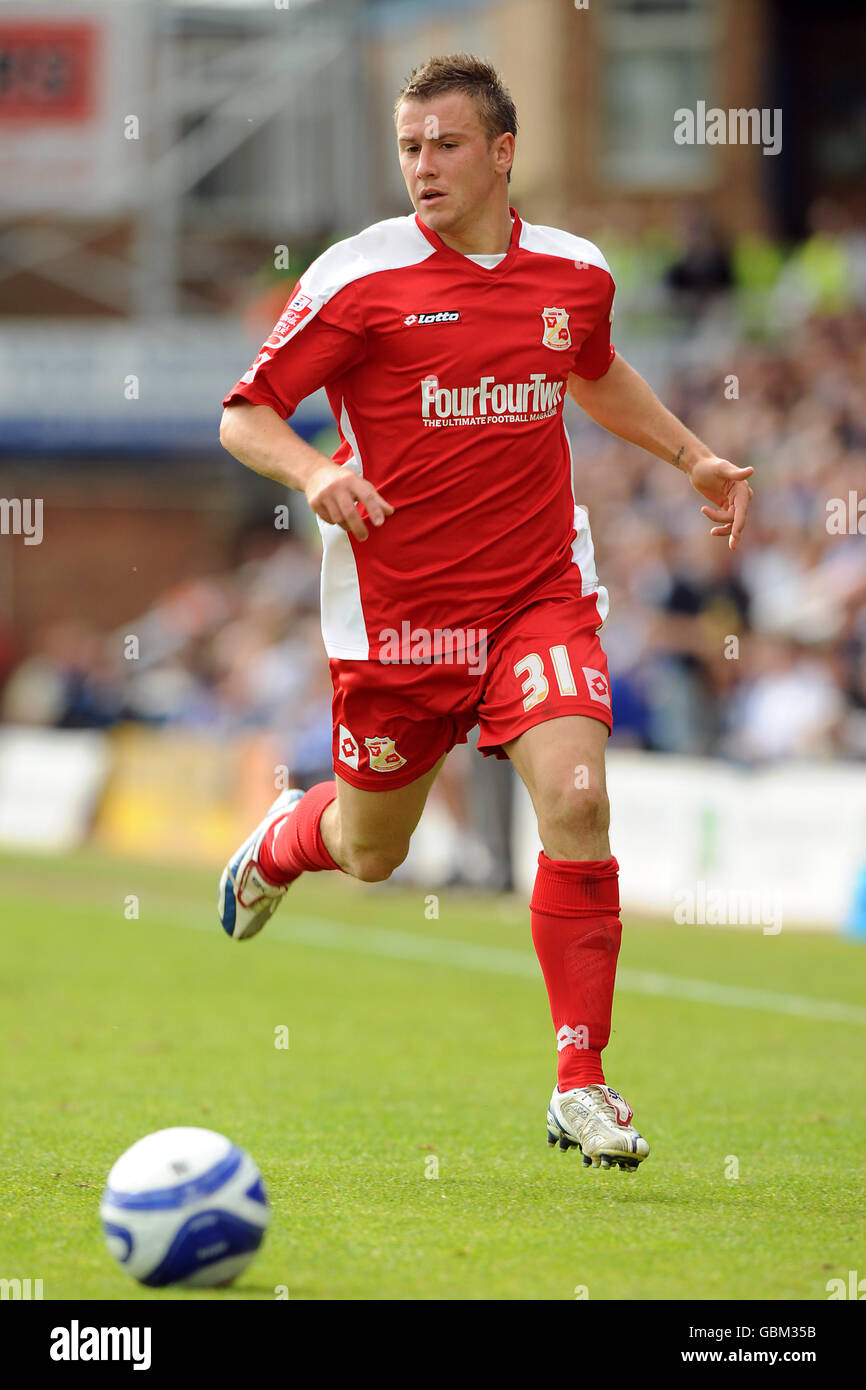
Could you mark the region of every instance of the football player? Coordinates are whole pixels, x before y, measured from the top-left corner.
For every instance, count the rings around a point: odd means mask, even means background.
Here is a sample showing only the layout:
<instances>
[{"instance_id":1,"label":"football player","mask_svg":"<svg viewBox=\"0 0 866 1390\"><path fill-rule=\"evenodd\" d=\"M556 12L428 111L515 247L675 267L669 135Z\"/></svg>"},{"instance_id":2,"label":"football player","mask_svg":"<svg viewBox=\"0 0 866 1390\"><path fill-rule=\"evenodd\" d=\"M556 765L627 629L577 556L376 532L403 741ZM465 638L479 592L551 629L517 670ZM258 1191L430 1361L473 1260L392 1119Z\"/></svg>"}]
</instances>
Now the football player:
<instances>
[{"instance_id":1,"label":"football player","mask_svg":"<svg viewBox=\"0 0 866 1390\"><path fill-rule=\"evenodd\" d=\"M256 361L225 397L220 440L245 466L304 493L323 539L321 618L333 687L333 780L282 794L226 866L219 888L220 923L233 939L248 939L260 931L300 873L342 872L368 882L385 880L404 859L431 786L449 750L477 724L482 755L510 760L530 792L542 845L530 906L532 936L548 991L558 1052L558 1075L547 1113L548 1141L580 1148L586 1165L634 1169L650 1153L627 1102L607 1084L601 1058L608 1039L621 931L617 860L610 853L604 757L612 719L607 663L599 636L609 599L597 576L587 512L574 500L571 451L562 413L567 393L597 423L678 469L702 499L712 534L736 548L746 519L752 471L718 457L677 419L610 344L614 282L601 250L577 234L524 221L507 196L517 128L515 106L494 68L469 54L432 58L414 71L398 96L395 113L397 151L413 212L378 223L331 247L304 272ZM324 386L341 436L331 460L303 441L287 422L301 399Z\"/></svg>"}]
</instances>

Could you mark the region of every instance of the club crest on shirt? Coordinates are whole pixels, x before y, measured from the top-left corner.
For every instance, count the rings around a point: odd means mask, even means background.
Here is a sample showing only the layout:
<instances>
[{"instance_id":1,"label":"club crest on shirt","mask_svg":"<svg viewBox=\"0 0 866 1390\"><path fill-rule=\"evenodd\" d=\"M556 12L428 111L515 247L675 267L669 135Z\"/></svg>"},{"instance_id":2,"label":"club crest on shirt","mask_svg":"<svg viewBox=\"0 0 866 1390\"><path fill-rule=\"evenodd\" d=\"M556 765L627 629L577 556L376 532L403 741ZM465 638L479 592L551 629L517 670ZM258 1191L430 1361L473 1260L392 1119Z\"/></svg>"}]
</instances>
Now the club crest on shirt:
<instances>
[{"instance_id":1,"label":"club crest on shirt","mask_svg":"<svg viewBox=\"0 0 866 1390\"><path fill-rule=\"evenodd\" d=\"M383 736L371 738L365 738L364 741L368 751L369 769L385 773L396 770L405 764L406 760L397 752L394 739Z\"/></svg>"},{"instance_id":2,"label":"club crest on shirt","mask_svg":"<svg viewBox=\"0 0 866 1390\"><path fill-rule=\"evenodd\" d=\"M557 351L565 350L571 347L572 342L569 327L569 313L563 308L547 307L542 310L544 329L542 341L543 345Z\"/></svg>"}]
</instances>

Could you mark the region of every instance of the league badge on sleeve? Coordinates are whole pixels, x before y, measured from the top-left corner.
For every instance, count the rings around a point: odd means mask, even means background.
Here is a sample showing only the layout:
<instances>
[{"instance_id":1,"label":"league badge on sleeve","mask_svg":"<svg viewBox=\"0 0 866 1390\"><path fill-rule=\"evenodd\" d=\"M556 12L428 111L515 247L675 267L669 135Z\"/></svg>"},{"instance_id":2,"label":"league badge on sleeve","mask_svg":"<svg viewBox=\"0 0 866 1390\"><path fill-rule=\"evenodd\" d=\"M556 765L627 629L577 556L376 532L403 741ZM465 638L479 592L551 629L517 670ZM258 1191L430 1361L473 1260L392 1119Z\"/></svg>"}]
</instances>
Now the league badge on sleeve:
<instances>
[{"instance_id":1,"label":"league badge on sleeve","mask_svg":"<svg viewBox=\"0 0 866 1390\"><path fill-rule=\"evenodd\" d=\"M310 313L312 306L311 298L299 292L285 307L271 334L266 342L266 346L271 347L281 346Z\"/></svg>"},{"instance_id":2,"label":"league badge on sleeve","mask_svg":"<svg viewBox=\"0 0 866 1390\"><path fill-rule=\"evenodd\" d=\"M563 308L546 308L542 310L544 329L542 341L543 345L553 350L560 351L570 348L572 343L569 327L569 313Z\"/></svg>"}]
</instances>

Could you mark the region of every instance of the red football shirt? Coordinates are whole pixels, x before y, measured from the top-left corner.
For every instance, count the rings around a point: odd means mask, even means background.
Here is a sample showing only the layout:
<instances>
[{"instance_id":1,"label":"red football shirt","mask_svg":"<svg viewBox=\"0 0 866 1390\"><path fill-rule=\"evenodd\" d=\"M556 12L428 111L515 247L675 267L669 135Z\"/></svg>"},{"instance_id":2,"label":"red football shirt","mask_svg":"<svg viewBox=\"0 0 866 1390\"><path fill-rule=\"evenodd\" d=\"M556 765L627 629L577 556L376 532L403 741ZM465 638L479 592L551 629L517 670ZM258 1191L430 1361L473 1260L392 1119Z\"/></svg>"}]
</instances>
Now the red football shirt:
<instances>
[{"instance_id":1,"label":"red football shirt","mask_svg":"<svg viewBox=\"0 0 866 1390\"><path fill-rule=\"evenodd\" d=\"M531 602L541 586L562 581L562 594L597 593L602 619L607 613L607 593L598 586L587 514L573 502L571 452L562 416L569 372L594 380L605 374L615 353L609 341L614 285L608 266L595 245L569 233L523 222L512 208L513 228L509 249L498 265L489 269L450 248L414 214L381 222L326 250L303 274L275 328L251 367L223 400L269 405L285 420L304 397L324 385L342 439L333 459L368 479L396 511L363 542L322 520L322 631L329 657L373 659L394 630L482 629L491 635L509 614Z\"/></svg>"}]
</instances>

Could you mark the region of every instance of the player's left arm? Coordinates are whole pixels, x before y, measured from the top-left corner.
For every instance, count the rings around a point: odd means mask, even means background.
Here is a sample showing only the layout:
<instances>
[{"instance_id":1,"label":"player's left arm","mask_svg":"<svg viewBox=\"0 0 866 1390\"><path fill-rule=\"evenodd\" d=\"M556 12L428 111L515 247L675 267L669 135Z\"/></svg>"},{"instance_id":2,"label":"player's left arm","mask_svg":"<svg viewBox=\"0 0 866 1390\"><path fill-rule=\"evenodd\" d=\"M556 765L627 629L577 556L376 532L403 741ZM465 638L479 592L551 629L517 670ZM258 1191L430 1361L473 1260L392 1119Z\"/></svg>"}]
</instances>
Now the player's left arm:
<instances>
[{"instance_id":1,"label":"player's left arm","mask_svg":"<svg viewBox=\"0 0 866 1390\"><path fill-rule=\"evenodd\" d=\"M662 404L645 380L621 356L615 355L606 373L597 379L587 380L573 373L569 375L568 391L577 404L603 428L669 462L685 473L695 490L712 505L701 507L701 512L714 523L710 533L715 536L729 536L730 549L736 549L745 521L752 490L747 480L754 472L753 467L739 468L727 460L718 457Z\"/></svg>"}]
</instances>

